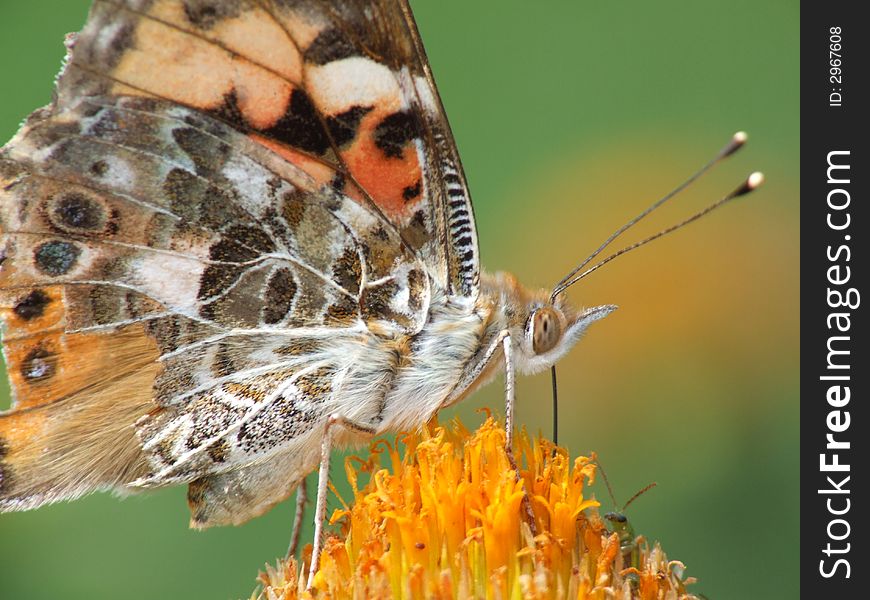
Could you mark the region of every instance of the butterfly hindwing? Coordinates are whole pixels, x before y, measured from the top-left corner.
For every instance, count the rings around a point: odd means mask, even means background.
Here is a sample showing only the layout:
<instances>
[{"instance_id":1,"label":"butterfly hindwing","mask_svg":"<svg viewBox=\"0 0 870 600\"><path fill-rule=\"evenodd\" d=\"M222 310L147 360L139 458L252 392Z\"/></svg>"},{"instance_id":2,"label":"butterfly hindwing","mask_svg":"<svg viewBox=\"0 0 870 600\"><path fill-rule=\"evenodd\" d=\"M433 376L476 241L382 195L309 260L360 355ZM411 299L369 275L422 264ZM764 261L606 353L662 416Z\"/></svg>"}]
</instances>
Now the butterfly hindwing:
<instances>
[{"instance_id":1,"label":"butterfly hindwing","mask_svg":"<svg viewBox=\"0 0 870 600\"><path fill-rule=\"evenodd\" d=\"M217 467L236 466L254 458L244 451L236 460L214 460L221 437L244 425L245 410L227 411L215 397L227 398L230 384L255 386L292 377L297 359L282 358L281 347L299 347L298 338L339 329L360 337L376 324L413 332L423 321L429 294L424 269L375 214L330 187L320 186L304 173L216 120L152 99L87 100L57 120L34 120L4 152L5 196L1 214L5 257L0 279L6 304L5 347L18 409L49 405L108 380L106 365L120 375L160 362L153 384L128 391L130 403L143 409L137 417L140 438L155 469L167 469L155 484L191 479ZM166 443L149 445L153 423L162 423L164 437L191 426L182 450ZM306 430L314 428L322 414L293 409ZM297 334L293 340L283 340L273 355L264 350L289 329ZM323 399L323 385L304 388L311 405ZM100 169L80 163L104 145ZM264 439L260 454L276 450L282 439ZM77 123L78 133L57 132L65 118ZM153 396L154 404L166 407L155 417L141 399ZM184 466L182 477L176 474L181 457L197 466ZM38 152L52 156L49 162L32 161ZM259 340L238 333L262 330ZM33 436L34 443L45 443L45 436ZM160 155L148 151L159 142ZM25 457L23 450L7 458Z\"/></svg>"}]
</instances>

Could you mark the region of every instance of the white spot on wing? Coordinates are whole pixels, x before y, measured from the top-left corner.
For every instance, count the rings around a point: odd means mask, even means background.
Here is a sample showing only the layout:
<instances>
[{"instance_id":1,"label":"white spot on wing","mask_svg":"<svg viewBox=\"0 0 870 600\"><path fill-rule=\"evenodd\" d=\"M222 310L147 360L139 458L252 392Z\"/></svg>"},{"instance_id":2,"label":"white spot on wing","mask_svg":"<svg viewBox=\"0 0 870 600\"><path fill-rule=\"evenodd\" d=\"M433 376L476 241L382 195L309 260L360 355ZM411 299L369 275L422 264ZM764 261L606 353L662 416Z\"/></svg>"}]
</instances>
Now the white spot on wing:
<instances>
[{"instance_id":1,"label":"white spot on wing","mask_svg":"<svg viewBox=\"0 0 870 600\"><path fill-rule=\"evenodd\" d=\"M412 317L415 316L409 308L410 292L409 288L404 284L396 293L392 299L391 304L391 308L395 311Z\"/></svg>"},{"instance_id":2,"label":"white spot on wing","mask_svg":"<svg viewBox=\"0 0 870 600\"><path fill-rule=\"evenodd\" d=\"M223 174L231 182L238 193L242 203L249 212L255 215L262 215L263 211L270 205L270 192L269 181L273 176L267 171L249 160L234 154L223 167Z\"/></svg>"},{"instance_id":3,"label":"white spot on wing","mask_svg":"<svg viewBox=\"0 0 870 600\"><path fill-rule=\"evenodd\" d=\"M131 274L137 288L169 308L188 314L195 314L200 281L205 265L201 262L176 256L168 257L160 253L148 253L138 257L133 264Z\"/></svg>"},{"instance_id":4,"label":"white spot on wing","mask_svg":"<svg viewBox=\"0 0 870 600\"><path fill-rule=\"evenodd\" d=\"M95 46L99 53L102 54L106 53L121 30L125 26L124 22L119 20L118 22L107 24L101 27L96 37Z\"/></svg>"},{"instance_id":5,"label":"white spot on wing","mask_svg":"<svg viewBox=\"0 0 870 600\"><path fill-rule=\"evenodd\" d=\"M122 190L128 192L133 192L137 191L137 187L133 171L127 162L113 155L107 154L102 157L108 168L105 173L100 179L111 188L117 190Z\"/></svg>"},{"instance_id":6,"label":"white spot on wing","mask_svg":"<svg viewBox=\"0 0 870 600\"><path fill-rule=\"evenodd\" d=\"M395 76L388 67L364 57L355 56L317 66L308 66L306 72L307 80L312 97L321 110L328 114L338 114L356 106L378 106L390 111L398 110L404 108L404 98Z\"/></svg>"},{"instance_id":7,"label":"white spot on wing","mask_svg":"<svg viewBox=\"0 0 870 600\"><path fill-rule=\"evenodd\" d=\"M437 100L434 95L433 91L425 77L417 76L413 78L414 87L416 88L419 99L425 111L431 115L437 115L440 111Z\"/></svg>"}]
</instances>

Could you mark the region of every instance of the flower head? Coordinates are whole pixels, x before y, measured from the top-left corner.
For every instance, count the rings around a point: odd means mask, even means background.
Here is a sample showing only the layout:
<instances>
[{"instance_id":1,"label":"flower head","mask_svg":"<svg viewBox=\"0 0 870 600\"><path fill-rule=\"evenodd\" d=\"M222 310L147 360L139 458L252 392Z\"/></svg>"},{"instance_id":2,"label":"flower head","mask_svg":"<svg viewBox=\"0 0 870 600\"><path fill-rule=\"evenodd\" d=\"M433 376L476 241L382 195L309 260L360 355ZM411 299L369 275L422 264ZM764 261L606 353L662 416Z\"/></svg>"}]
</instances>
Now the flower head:
<instances>
[{"instance_id":1,"label":"flower head","mask_svg":"<svg viewBox=\"0 0 870 600\"><path fill-rule=\"evenodd\" d=\"M570 459L566 451L541 437L533 441L524 432L515 438L515 452L521 475L518 479L504 448L505 430L490 417L473 433L457 422L448 427L431 424L420 432L399 438L405 453L384 440L374 443L369 460L349 459L344 466L354 494L353 504L334 513L331 522L340 526L340 534L327 539L312 591L304 591L304 578L294 558L269 568L259 576L264 587L259 597L269 600L287 600L310 597L357 598L606 599L674 599L693 598L686 593L682 562L668 561L658 544L651 549L643 540L614 527L597 513L598 502L586 493L596 474L595 456ZM522 503L527 490L537 536L533 536ZM369 483L359 488L359 474L370 473Z\"/></svg>"}]
</instances>

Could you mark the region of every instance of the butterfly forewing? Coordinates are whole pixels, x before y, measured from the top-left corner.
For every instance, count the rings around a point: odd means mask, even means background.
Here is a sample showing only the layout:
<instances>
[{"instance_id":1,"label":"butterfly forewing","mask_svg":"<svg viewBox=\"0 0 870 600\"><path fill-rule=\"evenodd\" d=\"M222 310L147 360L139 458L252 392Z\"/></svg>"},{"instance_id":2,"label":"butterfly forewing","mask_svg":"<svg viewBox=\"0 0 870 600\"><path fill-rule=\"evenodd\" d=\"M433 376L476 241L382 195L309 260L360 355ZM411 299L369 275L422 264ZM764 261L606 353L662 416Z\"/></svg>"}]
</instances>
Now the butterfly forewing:
<instances>
[{"instance_id":1,"label":"butterfly forewing","mask_svg":"<svg viewBox=\"0 0 870 600\"><path fill-rule=\"evenodd\" d=\"M347 397L376 399L378 388L386 388L398 365L373 350L373 341L404 338L422 330L433 294L473 298L477 295L477 245L470 203L452 139L407 6L400 2L340 2L96 0L84 30L76 37L53 105L34 114L0 156L2 261L0 280L5 353L15 400L12 412L0 418L0 507L30 506L83 493L98 487L151 486L190 481L195 523L242 522L284 497L313 464L312 444L293 446L303 435L322 428L325 416ZM351 417L376 418L368 405L349 410ZM366 378L352 376L358 364L371 365ZM125 449L121 452L92 449L113 443Z\"/></svg>"},{"instance_id":2,"label":"butterfly forewing","mask_svg":"<svg viewBox=\"0 0 870 600\"><path fill-rule=\"evenodd\" d=\"M453 296L475 296L478 274L476 234L464 178L447 123L408 6L402 1L286 2L271 0L233 2L162 0L129 0L125 3L97 0L59 87L60 98L99 95L133 94L167 99L218 118L302 168L316 179L368 205L399 232L405 244L424 258L431 277Z\"/></svg>"}]
</instances>

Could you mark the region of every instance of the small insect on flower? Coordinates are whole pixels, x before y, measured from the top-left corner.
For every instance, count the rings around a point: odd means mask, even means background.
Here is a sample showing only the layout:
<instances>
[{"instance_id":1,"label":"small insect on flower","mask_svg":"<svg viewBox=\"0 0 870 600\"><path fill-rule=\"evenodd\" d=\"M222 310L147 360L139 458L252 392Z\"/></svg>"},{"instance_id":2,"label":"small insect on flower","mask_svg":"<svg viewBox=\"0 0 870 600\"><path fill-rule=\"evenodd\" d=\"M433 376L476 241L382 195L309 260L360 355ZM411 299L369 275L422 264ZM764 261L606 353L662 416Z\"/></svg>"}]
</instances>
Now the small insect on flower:
<instances>
[{"instance_id":1,"label":"small insect on flower","mask_svg":"<svg viewBox=\"0 0 870 600\"><path fill-rule=\"evenodd\" d=\"M640 496L657 486L657 482L652 482L635 493L622 507L604 514L604 519L610 523L610 531L618 535L624 564L633 567L638 567L638 546L643 543L643 539L636 537L634 529L625 513L626 509ZM604 467L596 460L596 467L601 474L614 507L618 506L615 497Z\"/></svg>"}]
</instances>

